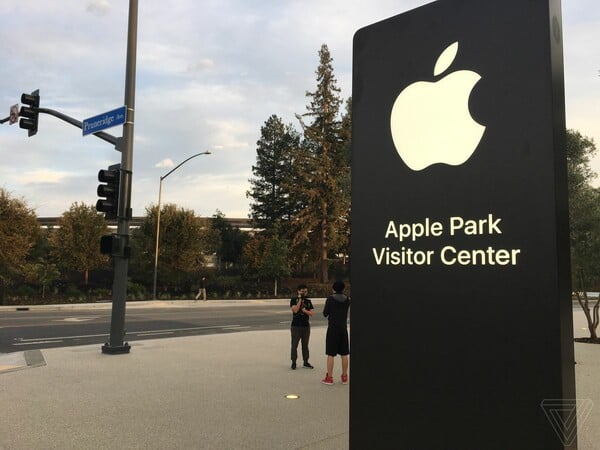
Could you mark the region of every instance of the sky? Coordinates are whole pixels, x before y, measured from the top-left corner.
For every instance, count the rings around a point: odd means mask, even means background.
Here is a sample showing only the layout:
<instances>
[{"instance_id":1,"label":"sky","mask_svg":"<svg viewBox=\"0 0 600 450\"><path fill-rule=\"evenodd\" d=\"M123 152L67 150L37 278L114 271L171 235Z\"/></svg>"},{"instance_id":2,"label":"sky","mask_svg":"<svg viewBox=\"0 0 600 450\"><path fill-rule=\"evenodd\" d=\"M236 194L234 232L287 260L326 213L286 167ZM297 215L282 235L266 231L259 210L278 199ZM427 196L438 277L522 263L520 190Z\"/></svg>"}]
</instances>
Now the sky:
<instances>
[{"instance_id":1,"label":"sky","mask_svg":"<svg viewBox=\"0 0 600 450\"><path fill-rule=\"evenodd\" d=\"M248 217L250 199L246 197L261 126L273 113L299 128L295 115L306 112L306 92L315 90L319 48L326 43L333 59L334 70L343 99L351 96L352 38L357 29L430 2L422 0L175 0L139 0L133 167L132 209L135 216L145 215L146 208L157 204L160 178L188 157L207 150L213 154L193 158L163 180L162 204L173 203L208 218L218 210L231 218ZM20 102L21 93L40 89L42 107L58 110L80 121L124 105L128 0L1 0L0 5L0 81L0 118L8 117L10 106ZM38 134L30 138L18 125L0 124L0 186L27 203L39 217L59 216L75 202L96 204L97 171L120 161L121 155L110 144L92 135L82 137L81 130L54 117L41 114ZM563 21L566 111L566 125L600 143L600 3L596 0L562 0ZM120 126L105 130L117 137L123 133ZM592 161L592 168L600 173L600 155Z\"/></svg>"}]
</instances>

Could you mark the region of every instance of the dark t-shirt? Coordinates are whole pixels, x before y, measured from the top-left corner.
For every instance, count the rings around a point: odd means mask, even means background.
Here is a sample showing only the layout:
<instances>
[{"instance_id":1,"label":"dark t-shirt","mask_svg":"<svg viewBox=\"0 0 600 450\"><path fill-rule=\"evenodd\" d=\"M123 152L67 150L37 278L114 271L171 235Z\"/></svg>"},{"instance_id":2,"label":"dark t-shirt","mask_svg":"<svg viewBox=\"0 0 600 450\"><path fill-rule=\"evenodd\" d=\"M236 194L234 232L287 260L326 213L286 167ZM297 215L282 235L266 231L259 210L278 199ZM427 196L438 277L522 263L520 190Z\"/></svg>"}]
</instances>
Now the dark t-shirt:
<instances>
[{"instance_id":1,"label":"dark t-shirt","mask_svg":"<svg viewBox=\"0 0 600 450\"><path fill-rule=\"evenodd\" d=\"M335 329L346 329L347 323L347 316L350 303L350 298L343 294L336 293L329 296L326 301L323 312L323 315L328 318L329 327Z\"/></svg>"},{"instance_id":2,"label":"dark t-shirt","mask_svg":"<svg viewBox=\"0 0 600 450\"><path fill-rule=\"evenodd\" d=\"M292 319L291 326L298 326L309 327L309 316L302 312L300 307L297 313L293 313L293 317ZM304 302L303 307L308 310L313 310L314 308L312 303L309 298L304 298L303 301ZM294 306L301 300L297 297L293 297L290 301L290 307Z\"/></svg>"}]
</instances>

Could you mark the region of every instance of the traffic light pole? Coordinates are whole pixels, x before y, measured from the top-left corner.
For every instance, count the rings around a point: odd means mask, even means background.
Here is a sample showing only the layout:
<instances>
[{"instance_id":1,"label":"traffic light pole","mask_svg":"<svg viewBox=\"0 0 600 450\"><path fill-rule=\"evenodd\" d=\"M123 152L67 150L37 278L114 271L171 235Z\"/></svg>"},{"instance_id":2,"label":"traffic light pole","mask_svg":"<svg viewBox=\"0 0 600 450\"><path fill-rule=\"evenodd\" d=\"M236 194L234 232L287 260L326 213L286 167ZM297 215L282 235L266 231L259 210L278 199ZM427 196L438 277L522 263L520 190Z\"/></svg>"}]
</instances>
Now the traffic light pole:
<instances>
[{"instance_id":1,"label":"traffic light pole","mask_svg":"<svg viewBox=\"0 0 600 450\"><path fill-rule=\"evenodd\" d=\"M129 7L125 92L124 102L127 108L126 122L123 126L123 137L117 144L117 150L121 151L121 176L117 228L117 235L124 246L128 247L129 229L129 222L131 218L131 193L134 125L137 34L138 0L130 0ZM109 342L102 346L102 352L106 354L114 354L129 353L130 347L128 343L124 342L125 329L124 328L127 279L129 255L127 251L123 251L113 256L114 270L114 276L112 294L112 310Z\"/></svg>"}]
</instances>

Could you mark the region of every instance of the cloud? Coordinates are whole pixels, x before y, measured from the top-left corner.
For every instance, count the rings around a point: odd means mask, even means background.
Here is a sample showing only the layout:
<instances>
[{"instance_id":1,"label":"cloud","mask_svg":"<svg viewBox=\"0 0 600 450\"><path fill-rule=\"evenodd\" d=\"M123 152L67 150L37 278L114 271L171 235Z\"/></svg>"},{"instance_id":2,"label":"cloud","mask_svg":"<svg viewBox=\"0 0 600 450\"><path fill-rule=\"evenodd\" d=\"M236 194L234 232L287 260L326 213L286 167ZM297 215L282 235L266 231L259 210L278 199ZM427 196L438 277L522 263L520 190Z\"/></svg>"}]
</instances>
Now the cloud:
<instances>
[{"instance_id":1,"label":"cloud","mask_svg":"<svg viewBox=\"0 0 600 450\"><path fill-rule=\"evenodd\" d=\"M196 61L188 65L187 72L193 73L202 71L209 70L215 67L215 63L212 59L208 58L201 58Z\"/></svg>"},{"instance_id":2,"label":"cloud","mask_svg":"<svg viewBox=\"0 0 600 450\"><path fill-rule=\"evenodd\" d=\"M40 169L42 170L37 170L25 172L19 177L19 182L26 184L57 184L63 182L70 174L66 172L55 171Z\"/></svg>"},{"instance_id":3,"label":"cloud","mask_svg":"<svg viewBox=\"0 0 600 450\"><path fill-rule=\"evenodd\" d=\"M174 163L170 158L166 158L154 165L156 166L153 167L162 168L169 168L174 167L175 164Z\"/></svg>"},{"instance_id":4,"label":"cloud","mask_svg":"<svg viewBox=\"0 0 600 450\"><path fill-rule=\"evenodd\" d=\"M227 217L247 217L247 212L249 208L249 201L246 196L250 174L246 172L238 172L227 174L214 174L198 173L198 167L189 166L176 176L168 178L168 182L163 184L163 202L176 204L181 207L194 210L197 215L204 217L211 217L218 208L221 212L225 206ZM150 192L154 193L158 182L149 183Z\"/></svg>"},{"instance_id":5,"label":"cloud","mask_svg":"<svg viewBox=\"0 0 600 450\"><path fill-rule=\"evenodd\" d=\"M106 0L96 0L89 2L85 10L97 16L103 16L107 15L111 11L112 7L110 3Z\"/></svg>"}]
</instances>

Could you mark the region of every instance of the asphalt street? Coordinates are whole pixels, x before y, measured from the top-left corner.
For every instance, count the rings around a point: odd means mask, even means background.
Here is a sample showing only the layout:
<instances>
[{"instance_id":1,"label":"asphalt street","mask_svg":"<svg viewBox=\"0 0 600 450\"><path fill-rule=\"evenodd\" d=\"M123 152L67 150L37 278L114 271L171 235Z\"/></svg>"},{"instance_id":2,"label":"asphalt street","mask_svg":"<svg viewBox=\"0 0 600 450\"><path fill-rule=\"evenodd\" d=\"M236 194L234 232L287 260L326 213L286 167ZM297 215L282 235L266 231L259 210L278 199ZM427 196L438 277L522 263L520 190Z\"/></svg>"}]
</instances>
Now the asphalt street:
<instances>
[{"instance_id":1,"label":"asphalt street","mask_svg":"<svg viewBox=\"0 0 600 450\"><path fill-rule=\"evenodd\" d=\"M235 301L199 301L150 302L128 303L126 314L126 340L138 340L188 336L245 331L278 330L289 328L291 316L287 300L266 300L261 302ZM102 344L107 341L110 329L111 313L111 304L99 304L63 306L30 307L25 310L3 307L0 316L0 353L70 346L75 345ZM322 301L315 300L316 313L312 319L313 326L325 325L326 321L322 315Z\"/></svg>"}]
</instances>

